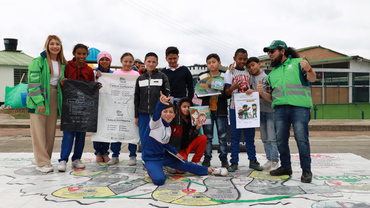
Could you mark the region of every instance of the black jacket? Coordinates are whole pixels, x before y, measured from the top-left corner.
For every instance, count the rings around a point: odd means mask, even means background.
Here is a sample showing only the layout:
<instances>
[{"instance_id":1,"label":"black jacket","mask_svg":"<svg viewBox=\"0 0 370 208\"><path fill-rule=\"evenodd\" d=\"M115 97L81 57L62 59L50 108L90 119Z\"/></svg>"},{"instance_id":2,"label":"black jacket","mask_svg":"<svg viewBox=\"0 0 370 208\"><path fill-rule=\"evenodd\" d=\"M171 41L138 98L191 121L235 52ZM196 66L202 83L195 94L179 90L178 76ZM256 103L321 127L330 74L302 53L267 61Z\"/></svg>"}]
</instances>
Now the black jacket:
<instances>
[{"instance_id":1,"label":"black jacket","mask_svg":"<svg viewBox=\"0 0 370 208\"><path fill-rule=\"evenodd\" d=\"M135 112L135 118L138 118L140 113L152 114L155 107L159 99L161 90L164 95L168 96L170 92L170 87L168 79L166 75L160 72L157 69L150 75L146 72L137 78L136 83L134 98Z\"/></svg>"},{"instance_id":2,"label":"black jacket","mask_svg":"<svg viewBox=\"0 0 370 208\"><path fill-rule=\"evenodd\" d=\"M216 116L226 116L228 115L227 108L228 106L227 99L231 98L231 94L230 96L227 96L225 93L225 87L224 90L222 90L220 95L218 95L217 106ZM202 99L202 106L209 106L210 104L210 100L211 96L207 96L205 97L199 97L199 99ZM208 77L209 69L208 71L200 73L198 77L198 81L207 77ZM221 74L220 76L224 77L225 73L225 71L219 70Z\"/></svg>"}]
</instances>

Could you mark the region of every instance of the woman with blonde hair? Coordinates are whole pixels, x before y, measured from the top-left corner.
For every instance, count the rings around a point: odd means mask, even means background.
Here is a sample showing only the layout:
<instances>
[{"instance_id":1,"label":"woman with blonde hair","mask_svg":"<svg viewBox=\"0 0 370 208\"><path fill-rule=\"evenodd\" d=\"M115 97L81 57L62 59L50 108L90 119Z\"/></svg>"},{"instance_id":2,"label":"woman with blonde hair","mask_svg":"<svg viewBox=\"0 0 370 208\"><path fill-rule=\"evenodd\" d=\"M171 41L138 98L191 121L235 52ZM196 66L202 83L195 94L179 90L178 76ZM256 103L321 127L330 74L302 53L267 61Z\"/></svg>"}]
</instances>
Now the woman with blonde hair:
<instances>
[{"instance_id":1,"label":"woman with blonde hair","mask_svg":"<svg viewBox=\"0 0 370 208\"><path fill-rule=\"evenodd\" d=\"M64 56L63 51L62 43L59 37L55 35L49 35L46 40L43 52L31 62L28 68L28 83L27 106L30 113L30 117L32 141L35 160L32 162L36 164L36 170L46 173L54 171L50 161L54 144L56 127L57 115L61 115L62 99L62 93L59 82L64 78L64 70L67 62Z\"/></svg>"}]
</instances>

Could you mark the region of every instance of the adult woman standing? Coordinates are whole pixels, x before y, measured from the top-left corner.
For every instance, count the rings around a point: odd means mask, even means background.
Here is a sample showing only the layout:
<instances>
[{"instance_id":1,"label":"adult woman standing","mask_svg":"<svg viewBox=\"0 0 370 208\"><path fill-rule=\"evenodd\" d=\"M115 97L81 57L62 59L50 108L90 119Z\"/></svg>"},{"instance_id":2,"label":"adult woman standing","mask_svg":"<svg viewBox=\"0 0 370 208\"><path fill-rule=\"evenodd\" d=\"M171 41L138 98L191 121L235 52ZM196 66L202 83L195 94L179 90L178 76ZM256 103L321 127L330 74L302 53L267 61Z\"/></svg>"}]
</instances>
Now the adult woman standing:
<instances>
[{"instance_id":1,"label":"adult woman standing","mask_svg":"<svg viewBox=\"0 0 370 208\"><path fill-rule=\"evenodd\" d=\"M59 37L55 35L49 35L45 43L44 50L41 54L30 63L28 70L28 85L27 104L30 114L31 131L33 148L36 166L36 170L46 173L54 171L50 162L55 138L56 125L57 115L61 115L62 93L59 83L64 77L64 70L67 62L64 56L63 51L62 43Z\"/></svg>"}]
</instances>

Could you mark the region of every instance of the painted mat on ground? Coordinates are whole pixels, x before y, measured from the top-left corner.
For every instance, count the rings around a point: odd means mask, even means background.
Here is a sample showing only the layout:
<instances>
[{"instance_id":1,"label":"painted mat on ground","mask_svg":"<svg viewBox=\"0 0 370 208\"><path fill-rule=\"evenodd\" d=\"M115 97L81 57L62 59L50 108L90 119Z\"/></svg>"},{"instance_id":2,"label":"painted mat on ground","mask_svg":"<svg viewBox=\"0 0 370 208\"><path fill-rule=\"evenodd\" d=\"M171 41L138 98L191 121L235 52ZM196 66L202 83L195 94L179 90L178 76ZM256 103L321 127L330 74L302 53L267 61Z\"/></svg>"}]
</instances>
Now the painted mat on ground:
<instances>
[{"instance_id":1,"label":"painted mat on ground","mask_svg":"<svg viewBox=\"0 0 370 208\"><path fill-rule=\"evenodd\" d=\"M166 168L168 178L164 186L155 186L146 175L140 160L137 166L128 166L128 154L124 153L120 155L121 162L114 166L108 166L104 163L96 163L93 153L85 153L83 161L87 167L82 170L72 170L70 163L65 173L56 172L57 160L53 160L55 172L46 174L37 172L31 162L33 153L0 153L0 197L1 207L74 207L88 205L83 207L115 207L123 205L127 207L188 207L192 206L217 207L321 207L329 208L346 207L370 207L370 161L353 154L312 154L312 169L314 176L312 183L304 184L300 182L301 170L299 166L299 155L292 155L293 169L293 174L291 178L285 176L279 177L271 177L267 171L260 172L249 169L247 160L240 162L240 169L226 177L204 176L197 176L189 174L171 174L172 169ZM257 155L261 163L265 162L264 155ZM213 165L220 165L216 158L212 160ZM58 158L58 154L54 154L52 158ZM241 158L248 158L244 154Z\"/></svg>"}]
</instances>

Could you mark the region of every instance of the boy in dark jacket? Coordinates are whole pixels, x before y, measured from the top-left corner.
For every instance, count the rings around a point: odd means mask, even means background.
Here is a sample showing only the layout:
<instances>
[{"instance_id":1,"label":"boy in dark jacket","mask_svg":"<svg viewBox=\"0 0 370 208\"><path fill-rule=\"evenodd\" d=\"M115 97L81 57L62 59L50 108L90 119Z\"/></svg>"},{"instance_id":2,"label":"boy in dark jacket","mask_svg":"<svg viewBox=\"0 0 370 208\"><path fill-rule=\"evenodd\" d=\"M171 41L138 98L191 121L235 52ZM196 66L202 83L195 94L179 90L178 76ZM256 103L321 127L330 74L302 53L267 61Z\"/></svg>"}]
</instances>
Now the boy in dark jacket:
<instances>
[{"instance_id":1,"label":"boy in dark jacket","mask_svg":"<svg viewBox=\"0 0 370 208\"><path fill-rule=\"evenodd\" d=\"M207 137L207 146L204 154L205 156L202 166L209 167L210 165L210 161L212 157L212 149L213 131L214 123L216 122L218 136L219 140L219 144L220 152L219 158L222 164L222 167L228 168L229 166L227 159L227 143L226 145L228 123L227 114L227 99L231 97L226 96L224 90L222 90L220 95L209 96L205 97L201 97L202 101L202 106L209 106L211 115L211 125L204 125L203 128L204 132ZM198 81L208 77L223 79L225 74L224 71L219 70L221 63L219 56L216 54L209 54L206 59L208 71L199 74Z\"/></svg>"},{"instance_id":2,"label":"boy in dark jacket","mask_svg":"<svg viewBox=\"0 0 370 208\"><path fill-rule=\"evenodd\" d=\"M187 161L188 154L195 150L195 154L192 159L192 163L199 164L202 157L206 148L207 141L207 137L204 135L199 135L199 131L202 126L202 122L196 122L196 126L192 126L190 115L190 106L193 106L192 100L188 97L184 97L178 102L179 108L179 112L172 121L171 124L172 133L171 140L170 144L175 147L181 156Z\"/></svg>"}]
</instances>

